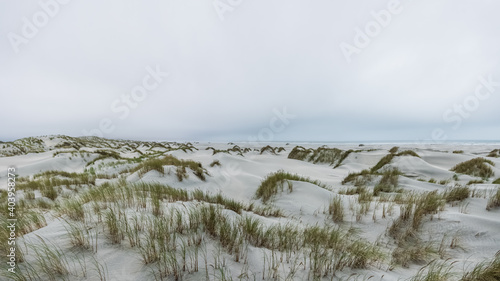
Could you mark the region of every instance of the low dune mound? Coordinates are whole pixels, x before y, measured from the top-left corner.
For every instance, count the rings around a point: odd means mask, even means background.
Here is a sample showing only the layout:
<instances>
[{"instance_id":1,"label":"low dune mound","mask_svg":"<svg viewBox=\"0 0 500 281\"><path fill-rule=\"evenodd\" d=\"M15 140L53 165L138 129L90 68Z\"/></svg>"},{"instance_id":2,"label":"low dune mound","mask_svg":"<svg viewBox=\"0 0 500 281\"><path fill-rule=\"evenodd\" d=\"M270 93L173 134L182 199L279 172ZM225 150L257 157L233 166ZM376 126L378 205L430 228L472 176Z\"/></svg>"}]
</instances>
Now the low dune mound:
<instances>
[{"instance_id":1,"label":"low dune mound","mask_svg":"<svg viewBox=\"0 0 500 281\"><path fill-rule=\"evenodd\" d=\"M404 174L409 177L417 177L423 179L437 179L442 180L449 179L453 177L453 173L447 170L437 166L432 165L420 158L414 157L410 157L407 156L403 157L399 157L386 166L389 167L397 168Z\"/></svg>"},{"instance_id":2,"label":"low dune mound","mask_svg":"<svg viewBox=\"0 0 500 281\"><path fill-rule=\"evenodd\" d=\"M316 149L310 149L312 148L307 149L301 146L295 146L288 156L289 159L293 159L311 162L316 164L317 163L328 164L332 165L337 163L342 157L343 151L339 149L335 148L320 147Z\"/></svg>"},{"instance_id":3,"label":"low dune mound","mask_svg":"<svg viewBox=\"0 0 500 281\"><path fill-rule=\"evenodd\" d=\"M260 149L260 154L269 153L275 155L281 152L287 150L283 147L273 147L269 145L265 146Z\"/></svg>"},{"instance_id":4,"label":"low dune mound","mask_svg":"<svg viewBox=\"0 0 500 281\"><path fill-rule=\"evenodd\" d=\"M406 156L411 156L419 158L421 157L415 152L411 150L406 150L396 154L397 150L394 146L390 151L391 153L383 157L371 170L372 172L376 172L383 167L391 162L395 157Z\"/></svg>"},{"instance_id":5,"label":"low dune mound","mask_svg":"<svg viewBox=\"0 0 500 281\"><path fill-rule=\"evenodd\" d=\"M500 157L500 149L495 149L491 151L487 156L488 157L493 157L497 158Z\"/></svg>"},{"instance_id":6,"label":"low dune mound","mask_svg":"<svg viewBox=\"0 0 500 281\"><path fill-rule=\"evenodd\" d=\"M289 159L294 159L304 161L311 162L315 164L327 164L331 165L335 168L339 167L347 157L353 153L366 152L374 151L376 149L358 150L349 149L347 150L343 150L336 148L329 148L325 146L321 146L316 149L309 148L307 149L301 146L296 146L291 151L288 156Z\"/></svg>"},{"instance_id":7,"label":"low dune mound","mask_svg":"<svg viewBox=\"0 0 500 281\"><path fill-rule=\"evenodd\" d=\"M484 158L478 157L480 158L475 158L458 164L451 169L451 171L476 177L487 178L494 176L494 172L490 166L496 166L493 162Z\"/></svg>"},{"instance_id":8,"label":"low dune mound","mask_svg":"<svg viewBox=\"0 0 500 281\"><path fill-rule=\"evenodd\" d=\"M280 191L282 191L286 188L291 192L293 189L293 185L291 181L300 181L307 182L326 188L326 186L322 184L318 181L311 180L310 178L304 177L294 174L288 173L282 170L269 174L261 183L259 187L256 192L256 197L264 202L266 202L270 199Z\"/></svg>"},{"instance_id":9,"label":"low dune mound","mask_svg":"<svg viewBox=\"0 0 500 281\"><path fill-rule=\"evenodd\" d=\"M165 175L164 166L176 166L176 175L179 181L181 181L187 177L187 169L190 169L200 180L205 181L207 175L209 175L207 170L203 167L201 163L195 161L178 159L171 155L167 155L162 158L155 158L149 159L141 163L137 166L130 172L138 171L140 177L150 171L157 170L161 175Z\"/></svg>"}]
</instances>

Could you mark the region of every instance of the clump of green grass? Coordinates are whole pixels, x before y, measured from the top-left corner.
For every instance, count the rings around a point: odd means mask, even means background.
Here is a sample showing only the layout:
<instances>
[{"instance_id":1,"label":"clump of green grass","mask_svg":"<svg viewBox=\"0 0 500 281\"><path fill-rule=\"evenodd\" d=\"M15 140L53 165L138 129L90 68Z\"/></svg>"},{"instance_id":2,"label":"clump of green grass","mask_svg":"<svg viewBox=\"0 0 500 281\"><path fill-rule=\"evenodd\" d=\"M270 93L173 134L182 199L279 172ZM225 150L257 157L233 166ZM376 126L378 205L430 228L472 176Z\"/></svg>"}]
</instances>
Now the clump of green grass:
<instances>
[{"instance_id":1,"label":"clump of green grass","mask_svg":"<svg viewBox=\"0 0 500 281\"><path fill-rule=\"evenodd\" d=\"M214 155L218 153L224 153L231 154L230 151L231 150L220 150L213 147L208 147L204 150L210 150L210 148L213 152L212 155Z\"/></svg>"},{"instance_id":2,"label":"clump of green grass","mask_svg":"<svg viewBox=\"0 0 500 281\"><path fill-rule=\"evenodd\" d=\"M277 194L279 190L283 191L286 182L290 193L293 189L293 186L290 181L302 181L311 183L319 186L326 189L326 186L320 182L316 180L312 180L309 178L300 176L296 174L292 174L281 170L274 173L269 174L261 183L259 187L256 192L256 198L261 198L263 202L267 202L273 196Z\"/></svg>"},{"instance_id":3,"label":"clump of green grass","mask_svg":"<svg viewBox=\"0 0 500 281\"><path fill-rule=\"evenodd\" d=\"M350 154L354 152L354 150L350 149L348 150L343 152L340 158L334 168L335 168L339 167L342 163Z\"/></svg>"},{"instance_id":4,"label":"clump of green grass","mask_svg":"<svg viewBox=\"0 0 500 281\"><path fill-rule=\"evenodd\" d=\"M500 157L500 149L495 149L491 151L487 156L488 157L493 157L497 158Z\"/></svg>"},{"instance_id":5,"label":"clump of green grass","mask_svg":"<svg viewBox=\"0 0 500 281\"><path fill-rule=\"evenodd\" d=\"M22 235L29 233L43 227L47 225L46 220L43 214L39 211L30 209L31 210L23 210L21 216L18 220L18 233Z\"/></svg>"},{"instance_id":6,"label":"clump of green grass","mask_svg":"<svg viewBox=\"0 0 500 281\"><path fill-rule=\"evenodd\" d=\"M379 161L376 165L371 168L371 172L374 173L376 172L383 167L388 164L392 161L394 157L405 156L412 156L420 158L420 156L415 152L410 150L406 150L396 154L392 153L388 154L379 160ZM396 151L398 150L393 148L391 151Z\"/></svg>"},{"instance_id":7,"label":"clump of green grass","mask_svg":"<svg viewBox=\"0 0 500 281\"><path fill-rule=\"evenodd\" d=\"M53 186L45 186L40 190L42 195L43 196L49 198L49 199L54 200L58 197L58 193L55 187Z\"/></svg>"},{"instance_id":8,"label":"clump of green grass","mask_svg":"<svg viewBox=\"0 0 500 281\"><path fill-rule=\"evenodd\" d=\"M490 210L494 208L500 207L500 188L489 198L486 209L489 211Z\"/></svg>"},{"instance_id":9,"label":"clump of green grass","mask_svg":"<svg viewBox=\"0 0 500 281\"><path fill-rule=\"evenodd\" d=\"M33 190L28 190L24 192L24 199L29 200L34 200L35 198L35 194Z\"/></svg>"},{"instance_id":10,"label":"clump of green grass","mask_svg":"<svg viewBox=\"0 0 500 281\"><path fill-rule=\"evenodd\" d=\"M489 281L500 280L500 251L495 255L494 259L488 262L482 262L475 266L473 270L468 272L464 274L460 281Z\"/></svg>"},{"instance_id":11,"label":"clump of green grass","mask_svg":"<svg viewBox=\"0 0 500 281\"><path fill-rule=\"evenodd\" d=\"M330 200L329 207L328 212L329 210L329 215L331 215L334 222L339 223L339 222L343 222L344 218L344 210L341 196L336 196Z\"/></svg>"},{"instance_id":12,"label":"clump of green grass","mask_svg":"<svg viewBox=\"0 0 500 281\"><path fill-rule=\"evenodd\" d=\"M467 186L463 187L459 185L455 185L455 187L447 189L443 194L444 199L448 202L462 201L470 197L470 190Z\"/></svg>"},{"instance_id":13,"label":"clump of green grass","mask_svg":"<svg viewBox=\"0 0 500 281\"><path fill-rule=\"evenodd\" d=\"M401 175L401 172L396 168L392 169L389 169L384 172L380 181L374 188L373 194L374 196L378 196L380 192L387 192L385 193L394 192L401 192L401 189L398 189L398 183L399 175Z\"/></svg>"},{"instance_id":14,"label":"clump of green grass","mask_svg":"<svg viewBox=\"0 0 500 281\"><path fill-rule=\"evenodd\" d=\"M395 155L398 156L411 156L419 158L421 157L415 152L411 150L406 150L399 153Z\"/></svg>"},{"instance_id":15,"label":"clump of green grass","mask_svg":"<svg viewBox=\"0 0 500 281\"><path fill-rule=\"evenodd\" d=\"M454 150L453 153L456 154L462 154L465 152L462 150Z\"/></svg>"},{"instance_id":16,"label":"clump of green grass","mask_svg":"<svg viewBox=\"0 0 500 281\"><path fill-rule=\"evenodd\" d=\"M64 279L68 276L70 272L69 267L70 269L69 263L65 254L64 251L55 244L50 242L49 243L39 236L37 236L39 240L37 244L30 244L29 246L34 252L36 258L36 262L41 270L45 273L49 280L56 280L60 278Z\"/></svg>"},{"instance_id":17,"label":"clump of green grass","mask_svg":"<svg viewBox=\"0 0 500 281\"><path fill-rule=\"evenodd\" d=\"M362 186L356 186L353 188L351 188L339 191L339 194L347 195L351 195L360 194L366 192L368 192L367 191L366 187Z\"/></svg>"},{"instance_id":18,"label":"clump of green grass","mask_svg":"<svg viewBox=\"0 0 500 281\"><path fill-rule=\"evenodd\" d=\"M219 160L213 160L215 161L211 162L209 166L212 167L217 166L221 166L221 164Z\"/></svg>"},{"instance_id":19,"label":"clump of green grass","mask_svg":"<svg viewBox=\"0 0 500 281\"><path fill-rule=\"evenodd\" d=\"M39 190L43 193L42 195L49 198L53 200L58 197L57 190L53 189L56 187L63 186L71 187L69 186L74 185L78 186L85 185L95 185L95 175L91 175L90 173L71 173L60 171L45 171L47 172L40 173L33 176L33 181L26 178L19 179L16 185L19 190Z\"/></svg>"},{"instance_id":20,"label":"clump of green grass","mask_svg":"<svg viewBox=\"0 0 500 281\"><path fill-rule=\"evenodd\" d=\"M360 177L361 177L360 183L367 183L371 178L372 173L368 170L365 169L360 172L356 173L350 173L343 179L342 184L343 185L344 185L350 182L354 181Z\"/></svg>"},{"instance_id":21,"label":"clump of green grass","mask_svg":"<svg viewBox=\"0 0 500 281\"><path fill-rule=\"evenodd\" d=\"M439 211L443 210L445 202L442 195L435 191L418 194L402 194L400 197L399 202L403 204L400 207L401 209L399 218L395 220L388 230L390 236L401 242L402 241L406 241L410 238L414 237L415 232L419 230L424 217L431 214L435 214Z\"/></svg>"},{"instance_id":22,"label":"clump of green grass","mask_svg":"<svg viewBox=\"0 0 500 281\"><path fill-rule=\"evenodd\" d=\"M497 179L492 182L494 184L500 184L500 178Z\"/></svg>"},{"instance_id":23,"label":"clump of green grass","mask_svg":"<svg viewBox=\"0 0 500 281\"><path fill-rule=\"evenodd\" d=\"M139 176L141 177L145 174L150 171L156 170L157 171L162 175L166 174L165 173L163 166L163 162L164 163L161 159L148 159L142 163L142 167L139 171Z\"/></svg>"},{"instance_id":24,"label":"clump of green grass","mask_svg":"<svg viewBox=\"0 0 500 281\"><path fill-rule=\"evenodd\" d=\"M452 272L452 268L453 263L449 264L445 261L441 262L436 260L431 262L425 266L421 268L417 274L408 281L445 281L452 280L452 278L455 274Z\"/></svg>"},{"instance_id":25,"label":"clump of green grass","mask_svg":"<svg viewBox=\"0 0 500 281\"><path fill-rule=\"evenodd\" d=\"M431 214L435 214L444 208L444 202L442 195L436 191L432 191L424 194L416 200L415 204L413 220L413 229L418 230L421 225L424 216Z\"/></svg>"},{"instance_id":26,"label":"clump of green grass","mask_svg":"<svg viewBox=\"0 0 500 281\"><path fill-rule=\"evenodd\" d=\"M94 159L86 164L86 166L89 166L100 160L103 160L109 158L113 158L118 160L122 158L119 153L113 150L98 150L93 153L96 153L100 155Z\"/></svg>"},{"instance_id":27,"label":"clump of green grass","mask_svg":"<svg viewBox=\"0 0 500 281\"><path fill-rule=\"evenodd\" d=\"M433 251L432 246L428 243L420 243L416 244L407 242L406 241L399 244L393 251L391 255L392 258L391 263L394 265L400 265L407 268L411 262L420 263L426 262L428 258Z\"/></svg>"},{"instance_id":28,"label":"clump of green grass","mask_svg":"<svg viewBox=\"0 0 500 281\"><path fill-rule=\"evenodd\" d=\"M385 156L375 165L375 166L371 168L371 172L374 173L378 171L379 169L388 164L391 162L395 155L393 154L389 154Z\"/></svg>"},{"instance_id":29,"label":"clump of green grass","mask_svg":"<svg viewBox=\"0 0 500 281\"><path fill-rule=\"evenodd\" d=\"M441 185L447 185L449 182L449 180L440 180L439 183Z\"/></svg>"},{"instance_id":30,"label":"clump of green grass","mask_svg":"<svg viewBox=\"0 0 500 281\"><path fill-rule=\"evenodd\" d=\"M487 178L491 177L494 175L493 171L489 165L494 166L496 165L493 162L484 158L478 157L480 158L475 158L458 164L450 170L459 173L465 174L476 177Z\"/></svg>"},{"instance_id":31,"label":"clump of green grass","mask_svg":"<svg viewBox=\"0 0 500 281\"><path fill-rule=\"evenodd\" d=\"M467 184L467 185L478 184L483 184L484 182L484 180L470 180Z\"/></svg>"},{"instance_id":32,"label":"clump of green grass","mask_svg":"<svg viewBox=\"0 0 500 281\"><path fill-rule=\"evenodd\" d=\"M194 200L197 200L201 202L205 202L222 205L223 206L227 209L231 210L237 213L241 213L241 210L253 210L253 208L249 208L242 203L235 200L223 197L222 194L212 195L208 193L206 193L198 189L194 191L193 191L191 195Z\"/></svg>"},{"instance_id":33,"label":"clump of green grass","mask_svg":"<svg viewBox=\"0 0 500 281\"><path fill-rule=\"evenodd\" d=\"M307 149L301 146L296 146L291 151L288 156L289 159L293 159L311 162L315 164L330 164L335 168L339 167L342 163L351 153L355 153L365 151L372 151L375 149L361 150L354 150L350 149L346 151L336 148L329 148L325 146L318 147L316 150L311 148Z\"/></svg>"},{"instance_id":34,"label":"clump of green grass","mask_svg":"<svg viewBox=\"0 0 500 281\"><path fill-rule=\"evenodd\" d=\"M399 147L395 146L393 147L388 151L392 154L396 154L399 149Z\"/></svg>"},{"instance_id":35,"label":"clump of green grass","mask_svg":"<svg viewBox=\"0 0 500 281\"><path fill-rule=\"evenodd\" d=\"M121 242L124 238L124 234L122 230L121 223L120 218L119 220L120 215L112 208L111 208L106 212L105 217L105 224L107 225L109 236L113 244L121 244Z\"/></svg>"},{"instance_id":36,"label":"clump of green grass","mask_svg":"<svg viewBox=\"0 0 500 281\"><path fill-rule=\"evenodd\" d=\"M412 193L400 196L406 198L401 198L400 215L392 224L388 229L389 236L394 238L397 244L397 248L392 252L392 263L402 265L406 267L412 262L424 262L434 251L431 243L426 243L418 237L418 232L426 216L435 214L444 209L445 200L443 200L443 196L436 191L419 194Z\"/></svg>"},{"instance_id":37,"label":"clump of green grass","mask_svg":"<svg viewBox=\"0 0 500 281\"><path fill-rule=\"evenodd\" d=\"M85 213L84 208L82 202L77 199L72 199L65 201L60 209L60 213L67 215L71 220L77 221L81 221L83 222L85 218Z\"/></svg>"},{"instance_id":38,"label":"clump of green grass","mask_svg":"<svg viewBox=\"0 0 500 281\"><path fill-rule=\"evenodd\" d=\"M265 152L270 152L272 154L276 155L277 153L275 148L269 145L266 146L261 148L260 150L260 154L263 154Z\"/></svg>"},{"instance_id":39,"label":"clump of green grass","mask_svg":"<svg viewBox=\"0 0 500 281\"><path fill-rule=\"evenodd\" d=\"M301 146L296 146L291 151L288 156L289 159L294 159L306 161L311 162L316 164L319 163L323 163L333 165L337 164L340 159L342 159L343 151L339 149L335 148L320 147L316 149L306 149Z\"/></svg>"},{"instance_id":40,"label":"clump of green grass","mask_svg":"<svg viewBox=\"0 0 500 281\"><path fill-rule=\"evenodd\" d=\"M191 160L181 160L171 155L167 155L162 158L157 158L149 159L141 163L133 169L132 168L131 172L139 171L139 175L141 176L148 172L152 170L156 170L163 174L164 174L163 166L167 165L171 165L176 167L176 174L179 182L188 177L186 167L193 171L196 176L204 182L208 173L203 167L201 163Z\"/></svg>"}]
</instances>

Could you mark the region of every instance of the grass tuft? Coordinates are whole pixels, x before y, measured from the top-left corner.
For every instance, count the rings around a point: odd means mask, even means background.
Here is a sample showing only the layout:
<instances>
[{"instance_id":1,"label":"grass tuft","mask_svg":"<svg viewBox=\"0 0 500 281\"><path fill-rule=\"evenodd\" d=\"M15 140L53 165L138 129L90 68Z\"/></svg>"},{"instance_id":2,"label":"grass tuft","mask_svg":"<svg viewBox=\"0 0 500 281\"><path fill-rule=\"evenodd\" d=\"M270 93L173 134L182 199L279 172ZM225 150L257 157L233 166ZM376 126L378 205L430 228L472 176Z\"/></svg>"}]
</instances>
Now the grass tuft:
<instances>
[{"instance_id":1,"label":"grass tuft","mask_svg":"<svg viewBox=\"0 0 500 281\"><path fill-rule=\"evenodd\" d=\"M292 174L281 170L274 173L269 174L261 183L259 187L256 192L256 196L259 200L260 197L264 203L268 201L272 197L277 194L279 190L283 191L286 182L288 188L290 192L293 190L293 186L290 181L299 181L308 182L319 186L326 189L326 186L320 182L316 180L312 180L309 178L300 176L296 174Z\"/></svg>"},{"instance_id":2,"label":"grass tuft","mask_svg":"<svg viewBox=\"0 0 500 281\"><path fill-rule=\"evenodd\" d=\"M479 264L475 266L473 270L468 272L464 274L460 281L489 281L500 280L500 252L498 252L492 261L479 263Z\"/></svg>"},{"instance_id":3,"label":"grass tuft","mask_svg":"<svg viewBox=\"0 0 500 281\"><path fill-rule=\"evenodd\" d=\"M344 218L344 210L341 196L337 196L331 199L329 206L329 213L332 217L333 221L337 223L343 222Z\"/></svg>"},{"instance_id":4,"label":"grass tuft","mask_svg":"<svg viewBox=\"0 0 500 281\"><path fill-rule=\"evenodd\" d=\"M447 189L444 193L443 196L447 203L448 202L462 201L470 197L470 190L467 186L463 187L459 185L455 185L455 187Z\"/></svg>"},{"instance_id":5,"label":"grass tuft","mask_svg":"<svg viewBox=\"0 0 500 281\"><path fill-rule=\"evenodd\" d=\"M492 169L488 164L492 166L495 166L493 162L484 158L478 157L480 158L475 158L458 164L451 169L451 171L476 177L487 178L491 177L495 174Z\"/></svg>"},{"instance_id":6,"label":"grass tuft","mask_svg":"<svg viewBox=\"0 0 500 281\"><path fill-rule=\"evenodd\" d=\"M500 188L489 198L486 209L489 211L490 210L494 208L496 208L500 207Z\"/></svg>"},{"instance_id":7,"label":"grass tuft","mask_svg":"<svg viewBox=\"0 0 500 281\"><path fill-rule=\"evenodd\" d=\"M399 175L401 175L401 172L396 168L392 169L389 169L384 172L380 181L374 188L373 194L374 196L378 196L381 192L389 193L390 192L401 192L401 189L398 189L398 183Z\"/></svg>"}]
</instances>

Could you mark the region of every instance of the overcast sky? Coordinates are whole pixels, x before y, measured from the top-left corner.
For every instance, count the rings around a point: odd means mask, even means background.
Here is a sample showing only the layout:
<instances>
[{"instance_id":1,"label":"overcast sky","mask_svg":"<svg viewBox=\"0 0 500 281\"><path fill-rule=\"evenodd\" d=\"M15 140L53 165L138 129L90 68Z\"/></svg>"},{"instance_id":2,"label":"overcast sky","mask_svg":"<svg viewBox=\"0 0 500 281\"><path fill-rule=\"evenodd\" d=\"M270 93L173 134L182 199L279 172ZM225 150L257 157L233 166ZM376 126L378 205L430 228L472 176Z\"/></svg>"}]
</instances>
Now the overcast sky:
<instances>
[{"instance_id":1,"label":"overcast sky","mask_svg":"<svg viewBox=\"0 0 500 281\"><path fill-rule=\"evenodd\" d=\"M0 0L0 140L51 134L81 135L94 134L110 138L157 140L196 140L215 141L248 140L333 141L477 139L500 140L500 2L481 0L416 1L256 0L196 0L128 1L66 0L16 1Z\"/></svg>"}]
</instances>

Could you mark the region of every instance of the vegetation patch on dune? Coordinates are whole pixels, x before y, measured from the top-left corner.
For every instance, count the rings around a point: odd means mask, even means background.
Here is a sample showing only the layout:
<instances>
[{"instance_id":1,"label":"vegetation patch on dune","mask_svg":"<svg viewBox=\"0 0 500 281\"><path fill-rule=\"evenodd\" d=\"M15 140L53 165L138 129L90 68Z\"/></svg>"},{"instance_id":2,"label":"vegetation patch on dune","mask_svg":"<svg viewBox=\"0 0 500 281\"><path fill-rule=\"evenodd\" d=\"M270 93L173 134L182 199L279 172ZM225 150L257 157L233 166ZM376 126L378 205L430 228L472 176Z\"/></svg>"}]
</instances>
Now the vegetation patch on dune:
<instances>
[{"instance_id":1,"label":"vegetation patch on dune","mask_svg":"<svg viewBox=\"0 0 500 281\"><path fill-rule=\"evenodd\" d=\"M443 192L443 196L448 203L451 202L462 201L470 197L470 189L466 186L455 185L454 187L446 189L444 193Z\"/></svg>"},{"instance_id":2,"label":"vegetation patch on dune","mask_svg":"<svg viewBox=\"0 0 500 281\"><path fill-rule=\"evenodd\" d=\"M260 149L260 154L262 154L266 152L268 152L275 155L283 151L285 151L287 150L283 147L273 147L269 145L265 146Z\"/></svg>"},{"instance_id":3,"label":"vegetation patch on dune","mask_svg":"<svg viewBox=\"0 0 500 281\"><path fill-rule=\"evenodd\" d=\"M306 149L301 146L296 146L291 151L288 156L289 159L294 159L311 162L317 164L315 163L332 164L330 165L336 164L338 160L342 158L342 150L335 148L319 147L316 149Z\"/></svg>"},{"instance_id":4,"label":"vegetation patch on dune","mask_svg":"<svg viewBox=\"0 0 500 281\"><path fill-rule=\"evenodd\" d=\"M171 165L176 167L176 175L179 181L188 178L187 169L188 167L200 180L205 181L208 173L201 163L191 160L185 160L179 159L171 155L167 155L162 158L155 158L149 159L141 163L133 169L132 168L131 172L139 171L139 176L142 176L148 172L153 170L157 171L163 175L165 174L163 166Z\"/></svg>"},{"instance_id":5,"label":"vegetation patch on dune","mask_svg":"<svg viewBox=\"0 0 500 281\"><path fill-rule=\"evenodd\" d=\"M397 245L392 254L392 264L401 265L405 267L409 266L410 262L424 262L433 251L430 245L426 245L418 236L418 232L427 216L435 214L444 209L445 201L442 195L434 191L421 194L412 193L401 196L400 216L396 219L388 229L388 235L394 239Z\"/></svg>"},{"instance_id":6,"label":"vegetation patch on dune","mask_svg":"<svg viewBox=\"0 0 500 281\"><path fill-rule=\"evenodd\" d=\"M475 158L458 164L450 170L457 173L465 174L476 177L487 178L491 177L495 174L492 169L488 164L492 166L496 165L490 160L484 158L478 157L480 158Z\"/></svg>"},{"instance_id":7,"label":"vegetation patch on dune","mask_svg":"<svg viewBox=\"0 0 500 281\"><path fill-rule=\"evenodd\" d=\"M399 147L393 147L390 151L391 153L386 155L379 160L371 169L355 173L350 173L343 179L342 184L346 184L350 182L353 182L355 186L359 186L366 185L371 179L371 175L380 175L379 170L388 164L392 161L394 157L405 156L411 156L420 158L420 156L415 152L411 150L406 150L399 153L395 153L398 151ZM381 191L388 192L394 192L397 185L397 176L401 174L400 170L394 169L390 170L382 173L383 178L375 188L374 193L375 195Z\"/></svg>"},{"instance_id":8,"label":"vegetation patch on dune","mask_svg":"<svg viewBox=\"0 0 500 281\"><path fill-rule=\"evenodd\" d=\"M344 185L351 182L354 182L354 185L357 186L365 185L368 181L370 181L373 174L370 170L365 169L360 172L349 173L343 180L341 183Z\"/></svg>"},{"instance_id":9,"label":"vegetation patch on dune","mask_svg":"<svg viewBox=\"0 0 500 281\"><path fill-rule=\"evenodd\" d=\"M488 157L493 157L497 158L500 157L500 149L495 149L491 151L487 156Z\"/></svg>"},{"instance_id":10,"label":"vegetation patch on dune","mask_svg":"<svg viewBox=\"0 0 500 281\"><path fill-rule=\"evenodd\" d=\"M500 207L500 188L498 188L490 197L488 200L487 206L486 208L487 210L491 210L491 209Z\"/></svg>"},{"instance_id":11,"label":"vegetation patch on dune","mask_svg":"<svg viewBox=\"0 0 500 281\"><path fill-rule=\"evenodd\" d=\"M337 148L328 148L324 146L313 149L311 148L307 149L301 146L296 146L291 151L288 156L289 159L293 159L305 161L314 163L327 164L333 165L335 168L339 167L342 163L351 153L355 153L365 151L374 151L372 150L354 150L350 149L345 151Z\"/></svg>"},{"instance_id":12,"label":"vegetation patch on dune","mask_svg":"<svg viewBox=\"0 0 500 281\"><path fill-rule=\"evenodd\" d=\"M411 150L406 150L399 153L391 153L383 157L376 165L371 168L371 172L376 172L383 167L388 164L392 161L394 157L403 156L411 156L420 158L420 156L415 152ZM393 149L390 150L396 152L398 151Z\"/></svg>"},{"instance_id":13,"label":"vegetation patch on dune","mask_svg":"<svg viewBox=\"0 0 500 281\"><path fill-rule=\"evenodd\" d=\"M94 152L100 155L91 161L89 162L88 162L86 166L89 166L100 160L103 160L109 158L118 159L116 160L122 159L119 153L115 151L111 150L98 150Z\"/></svg>"},{"instance_id":14,"label":"vegetation patch on dune","mask_svg":"<svg viewBox=\"0 0 500 281\"><path fill-rule=\"evenodd\" d=\"M269 174L261 183L256 192L256 198L260 199L264 202L266 202L279 192L284 190L285 184L290 192L293 191L293 185L290 181L299 181L308 182L319 186L323 188L327 188L327 186L316 180L313 180L307 177L303 177L299 175L289 173L281 170L274 173Z\"/></svg>"},{"instance_id":15,"label":"vegetation patch on dune","mask_svg":"<svg viewBox=\"0 0 500 281\"><path fill-rule=\"evenodd\" d=\"M222 165L219 160L214 160L208 165L211 167L219 166L220 167Z\"/></svg>"},{"instance_id":16,"label":"vegetation patch on dune","mask_svg":"<svg viewBox=\"0 0 500 281\"><path fill-rule=\"evenodd\" d=\"M382 175L382 177L378 184L374 187L373 196L377 196L382 192L387 192L385 193L394 192L401 192L401 189L398 189L399 175L401 175L401 172L396 168L392 169L389 169L385 171Z\"/></svg>"},{"instance_id":17,"label":"vegetation patch on dune","mask_svg":"<svg viewBox=\"0 0 500 281\"><path fill-rule=\"evenodd\" d=\"M241 146L235 145L232 148L226 149L225 150L217 149L213 147L208 147L204 150L211 150L213 151L212 155L214 155L218 153L224 153L231 154L232 152L238 154L236 155L244 156L244 154L251 151L251 149L246 147L244 148L239 147Z\"/></svg>"},{"instance_id":18,"label":"vegetation patch on dune","mask_svg":"<svg viewBox=\"0 0 500 281\"><path fill-rule=\"evenodd\" d=\"M492 260L480 263L474 267L474 269L464 274L460 281L489 281L500 280L500 252L498 252Z\"/></svg>"}]
</instances>

